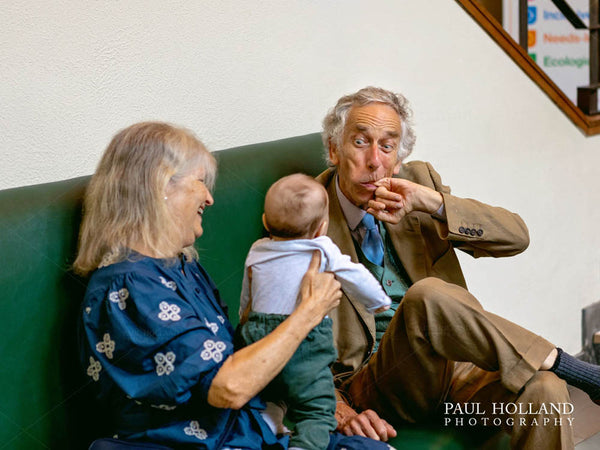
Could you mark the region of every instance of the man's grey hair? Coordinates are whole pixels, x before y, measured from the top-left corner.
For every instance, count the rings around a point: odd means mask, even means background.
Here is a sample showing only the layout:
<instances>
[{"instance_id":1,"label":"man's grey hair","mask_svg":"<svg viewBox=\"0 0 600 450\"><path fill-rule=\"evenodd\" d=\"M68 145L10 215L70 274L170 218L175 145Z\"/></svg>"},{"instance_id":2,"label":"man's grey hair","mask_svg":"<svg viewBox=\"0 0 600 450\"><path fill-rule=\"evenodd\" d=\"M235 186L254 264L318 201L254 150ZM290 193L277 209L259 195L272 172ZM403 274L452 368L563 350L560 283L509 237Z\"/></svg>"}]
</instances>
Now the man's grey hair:
<instances>
[{"instance_id":1,"label":"man's grey hair","mask_svg":"<svg viewBox=\"0 0 600 450\"><path fill-rule=\"evenodd\" d=\"M323 127L322 138L325 151L325 157L329 166L333 165L329 158L329 144L330 142L341 148L343 141L344 130L349 112L353 106L365 106L371 103L381 103L389 106L397 112L401 121L401 138L398 150L398 157L400 162L410 155L414 146L416 139L411 120L412 114L408 101L402 94L396 93L380 88L370 86L359 90L355 93L344 96L338 100L337 104L329 111L323 121Z\"/></svg>"}]
</instances>

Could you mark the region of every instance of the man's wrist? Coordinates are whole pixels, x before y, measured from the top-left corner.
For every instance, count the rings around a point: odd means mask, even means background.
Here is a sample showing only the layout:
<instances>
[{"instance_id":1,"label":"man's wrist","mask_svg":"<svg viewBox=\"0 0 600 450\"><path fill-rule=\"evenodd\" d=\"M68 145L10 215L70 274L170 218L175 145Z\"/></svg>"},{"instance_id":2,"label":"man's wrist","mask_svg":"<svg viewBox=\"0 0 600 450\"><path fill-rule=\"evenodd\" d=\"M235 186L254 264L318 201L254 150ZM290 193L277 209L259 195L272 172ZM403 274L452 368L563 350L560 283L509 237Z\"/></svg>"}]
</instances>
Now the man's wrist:
<instances>
[{"instance_id":1,"label":"man's wrist","mask_svg":"<svg viewBox=\"0 0 600 450\"><path fill-rule=\"evenodd\" d=\"M426 207L425 211L433 215L437 213L442 207L443 209L444 202L442 194L430 188L428 197L426 201Z\"/></svg>"},{"instance_id":2,"label":"man's wrist","mask_svg":"<svg viewBox=\"0 0 600 450\"><path fill-rule=\"evenodd\" d=\"M447 219L445 209L445 203L444 205L443 201L441 205L436 212L432 214L433 217L443 222L447 222Z\"/></svg>"}]
</instances>

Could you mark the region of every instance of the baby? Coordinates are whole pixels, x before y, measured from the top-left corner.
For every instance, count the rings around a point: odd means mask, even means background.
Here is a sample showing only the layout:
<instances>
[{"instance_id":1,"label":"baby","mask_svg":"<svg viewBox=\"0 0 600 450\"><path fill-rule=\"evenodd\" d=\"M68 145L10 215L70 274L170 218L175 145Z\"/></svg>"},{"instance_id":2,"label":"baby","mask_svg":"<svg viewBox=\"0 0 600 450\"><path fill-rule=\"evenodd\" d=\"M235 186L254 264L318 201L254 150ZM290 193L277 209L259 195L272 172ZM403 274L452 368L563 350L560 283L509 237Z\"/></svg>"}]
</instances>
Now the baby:
<instances>
[{"instance_id":1,"label":"baby","mask_svg":"<svg viewBox=\"0 0 600 450\"><path fill-rule=\"evenodd\" d=\"M246 344L256 342L274 330L296 307L301 282L315 250L321 251L321 270L334 273L348 297L359 302L372 314L389 309L391 301L377 281L364 266L351 262L326 235L328 224L328 197L324 187L307 175L294 174L276 181L267 192L264 205L263 224L271 236L254 242L247 257L240 304L241 335ZM287 417L295 423L295 433L290 440L290 448L323 449L328 445L330 432L336 429L335 411L336 407L333 378L330 368L337 356L333 343L331 318L326 317L304 340L283 370L269 385L263 394L266 400L285 400L288 407Z\"/></svg>"}]
</instances>

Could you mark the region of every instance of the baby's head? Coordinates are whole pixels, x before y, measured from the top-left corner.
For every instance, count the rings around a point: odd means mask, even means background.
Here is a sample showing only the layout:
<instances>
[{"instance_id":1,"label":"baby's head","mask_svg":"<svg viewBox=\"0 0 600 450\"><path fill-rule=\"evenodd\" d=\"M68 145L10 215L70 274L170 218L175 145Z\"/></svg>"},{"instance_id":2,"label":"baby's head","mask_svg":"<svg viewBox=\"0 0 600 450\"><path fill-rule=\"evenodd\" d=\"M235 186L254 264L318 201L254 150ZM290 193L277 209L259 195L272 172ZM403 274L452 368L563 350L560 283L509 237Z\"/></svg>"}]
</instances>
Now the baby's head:
<instances>
[{"instance_id":1,"label":"baby's head","mask_svg":"<svg viewBox=\"0 0 600 450\"><path fill-rule=\"evenodd\" d=\"M307 175L301 174L293 174L280 179L271 186L266 194L264 207L263 222L272 237L284 239L311 239L326 234L327 230L328 210L328 198L327 193L323 186Z\"/></svg>"}]
</instances>

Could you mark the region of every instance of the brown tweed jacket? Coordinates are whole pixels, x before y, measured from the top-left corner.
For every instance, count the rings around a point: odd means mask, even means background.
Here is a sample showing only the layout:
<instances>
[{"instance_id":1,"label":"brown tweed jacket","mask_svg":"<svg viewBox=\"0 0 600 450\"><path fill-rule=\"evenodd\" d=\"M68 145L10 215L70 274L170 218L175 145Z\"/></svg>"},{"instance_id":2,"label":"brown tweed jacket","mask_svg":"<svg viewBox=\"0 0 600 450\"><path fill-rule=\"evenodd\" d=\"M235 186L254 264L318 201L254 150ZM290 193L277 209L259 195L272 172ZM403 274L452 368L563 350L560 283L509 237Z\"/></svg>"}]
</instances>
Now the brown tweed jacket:
<instances>
[{"instance_id":1,"label":"brown tweed jacket","mask_svg":"<svg viewBox=\"0 0 600 450\"><path fill-rule=\"evenodd\" d=\"M444 199L447 222L440 221L429 214L421 212L411 212L398 224L384 224L398 256L413 283L427 277L436 277L466 288L466 283L455 251L455 247L476 257L489 256L498 257L515 255L525 250L530 242L526 225L519 216L505 209L484 204L475 200L459 198L450 194L450 188L442 184L440 176L428 162L412 161L402 165L398 176L434 189L441 193ZM352 374L368 360L374 344L375 334L374 316L366 311L359 302L344 295L338 308L332 312L335 344L339 355L333 369L339 381ZM351 235L338 201L335 186L335 168L330 168L319 175L316 179L326 187L330 199L328 236L338 245L342 252L349 255L354 262L359 262Z\"/></svg>"}]
</instances>

